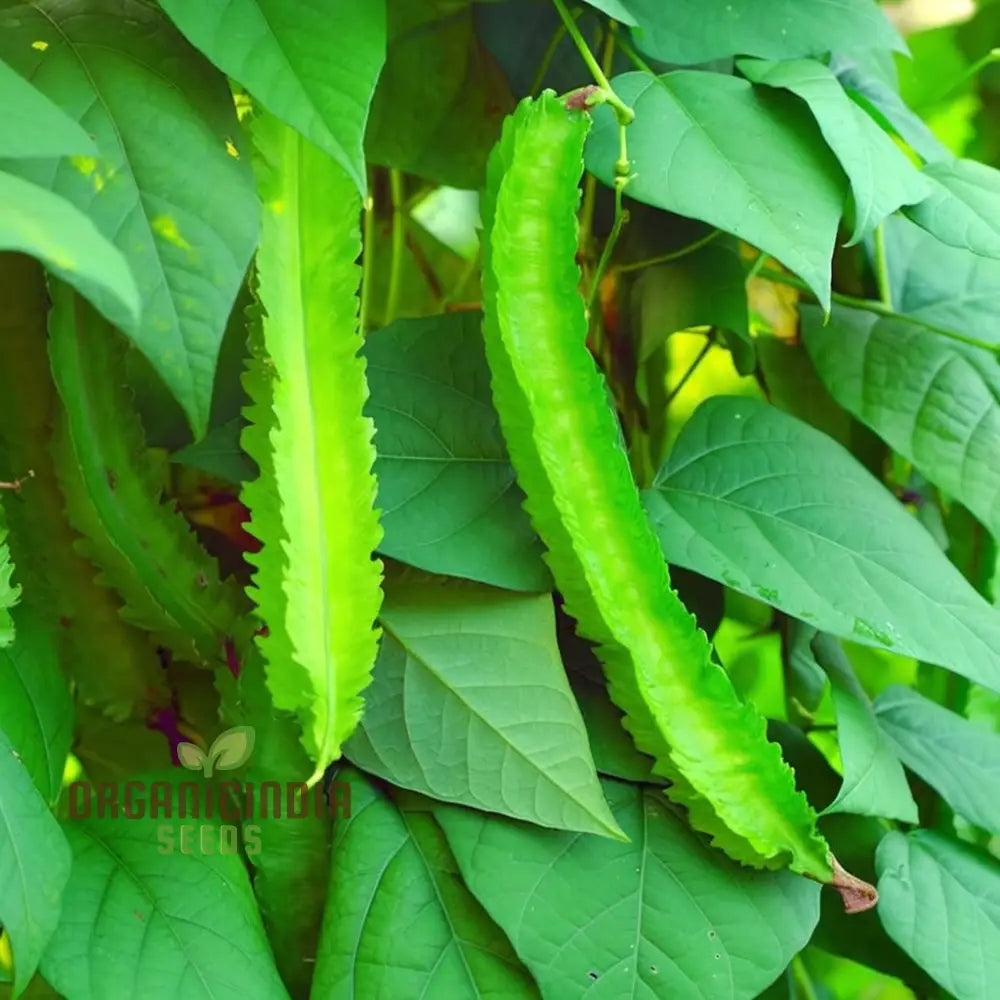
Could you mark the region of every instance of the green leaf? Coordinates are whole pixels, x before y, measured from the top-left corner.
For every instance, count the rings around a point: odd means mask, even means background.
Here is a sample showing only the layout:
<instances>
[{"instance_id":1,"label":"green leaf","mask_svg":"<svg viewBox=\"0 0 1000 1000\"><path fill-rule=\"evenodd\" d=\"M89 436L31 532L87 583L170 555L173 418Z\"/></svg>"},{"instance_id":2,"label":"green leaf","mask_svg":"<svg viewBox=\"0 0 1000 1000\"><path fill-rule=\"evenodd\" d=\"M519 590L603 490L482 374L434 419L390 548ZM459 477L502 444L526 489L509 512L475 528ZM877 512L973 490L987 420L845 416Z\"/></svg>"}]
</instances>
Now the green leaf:
<instances>
[{"instance_id":1,"label":"green leaf","mask_svg":"<svg viewBox=\"0 0 1000 1000\"><path fill-rule=\"evenodd\" d=\"M5 113L3 134L0 138L0 157L28 157L91 156L97 153L93 140L78 123L65 114L39 90L0 60L0 103ZM14 206L5 205L5 212Z\"/></svg>"},{"instance_id":2,"label":"green leaf","mask_svg":"<svg viewBox=\"0 0 1000 1000\"><path fill-rule=\"evenodd\" d=\"M714 73L680 70L655 78L643 73L626 73L611 81L620 98L635 109L636 117L628 132L628 150L636 176L626 188L630 197L672 212L704 221L740 237L774 257L805 280L824 306L829 303L831 257L845 194L845 178L805 107L791 96L777 92L757 93L747 81ZM586 155L587 168L608 185L613 181L619 139L616 119L609 108L598 108ZM768 148L767 158L756 155L761 146Z\"/></svg>"},{"instance_id":3,"label":"green leaf","mask_svg":"<svg viewBox=\"0 0 1000 1000\"><path fill-rule=\"evenodd\" d=\"M881 694L874 705L878 724L891 740L904 764L935 789L954 811L978 826L1000 834L1000 735L967 720L908 688L894 685Z\"/></svg>"},{"instance_id":4,"label":"green leaf","mask_svg":"<svg viewBox=\"0 0 1000 1000\"><path fill-rule=\"evenodd\" d=\"M829 392L840 405L870 427L898 453L914 463L921 473L971 510L996 537L1000 537L1000 471L995 460L1000 444L1000 368L994 355L950 339L904 318L884 318L868 312L837 307L828 325L817 308L805 306L802 310L802 333L811 358Z\"/></svg>"},{"instance_id":5,"label":"green leaf","mask_svg":"<svg viewBox=\"0 0 1000 1000\"><path fill-rule=\"evenodd\" d=\"M818 431L755 399L716 396L702 404L683 430L669 458L644 498L667 559L769 603L825 632L866 644L881 646L940 665L992 687L1000 689L1000 615L977 594L927 534L890 493L843 448Z\"/></svg>"},{"instance_id":6,"label":"green leaf","mask_svg":"<svg viewBox=\"0 0 1000 1000\"><path fill-rule=\"evenodd\" d=\"M435 810L461 871L474 894L506 933L546 996L566 1000L585 997L721 997L751 1000L778 975L808 939L819 917L819 887L787 873L752 873L706 847L658 791L606 780L604 790L630 843L540 829L451 807Z\"/></svg>"},{"instance_id":7,"label":"green leaf","mask_svg":"<svg viewBox=\"0 0 1000 1000\"><path fill-rule=\"evenodd\" d=\"M916 830L905 836L897 832L889 833L880 844L877 855L880 901L878 913L889 936L957 1000L992 1000L996 983L1000 981L1000 863L985 853L930 830Z\"/></svg>"},{"instance_id":8,"label":"green leaf","mask_svg":"<svg viewBox=\"0 0 1000 1000\"><path fill-rule=\"evenodd\" d=\"M11 941L14 961L14 998L25 988L35 972L44 948L55 930L60 914L60 898L70 874L70 853L59 827L7 735L0 728L0 922Z\"/></svg>"},{"instance_id":9,"label":"green leaf","mask_svg":"<svg viewBox=\"0 0 1000 1000\"><path fill-rule=\"evenodd\" d=\"M913 221L947 245L992 258L1000 258L1000 224L996 221L1000 212L1000 172L982 163L965 159L958 159L953 162L929 163L923 173L933 184L930 195L918 204L904 208L904 213Z\"/></svg>"},{"instance_id":10,"label":"green leaf","mask_svg":"<svg viewBox=\"0 0 1000 1000\"><path fill-rule=\"evenodd\" d=\"M60 0L6 5L0 13L0 56L94 137L99 155L66 161L47 159L8 161L6 169L73 203L127 259L143 301L141 316L108 316L133 339L181 404L197 437L206 429L217 357L226 322L256 242L259 212L249 167L239 156L240 131L227 82L185 42L156 7L137 0L88 0L84 6ZM109 315L103 299L96 303Z\"/></svg>"},{"instance_id":11,"label":"green leaf","mask_svg":"<svg viewBox=\"0 0 1000 1000\"><path fill-rule=\"evenodd\" d=\"M442 4L421 0L388 0L389 49L373 100L364 149L372 163L391 167L449 186L471 189L481 187L488 151L498 137L503 116L513 103L506 81L488 52L475 36L472 4L464 2Z\"/></svg>"},{"instance_id":12,"label":"green leaf","mask_svg":"<svg viewBox=\"0 0 1000 1000\"><path fill-rule=\"evenodd\" d=\"M1000 261L980 256L968 251L950 247L901 216L885 221L887 259L893 303L898 311L914 317L992 343L1000 343L995 317L1000 309Z\"/></svg>"},{"instance_id":13,"label":"green leaf","mask_svg":"<svg viewBox=\"0 0 1000 1000\"><path fill-rule=\"evenodd\" d=\"M57 469L71 523L83 537L77 544L78 551L100 569L99 583L116 588L124 603L123 614L128 622L153 633L182 659L221 662L226 641L241 637L247 629L239 589L231 579L222 581L217 563L201 547L182 514L161 502L162 486L144 439L143 430L122 375L124 341L66 285L52 284L49 349L52 370L63 405L56 440Z\"/></svg>"},{"instance_id":14,"label":"green leaf","mask_svg":"<svg viewBox=\"0 0 1000 1000\"><path fill-rule=\"evenodd\" d=\"M780 63L752 60L739 60L739 70L753 83L770 87L787 89L806 102L827 142L839 161L850 182L854 217L853 231L848 246L857 243L868 235L888 216L904 205L913 205L931 195L931 185L886 133L846 93L835 75L825 64L811 60L794 60Z\"/></svg>"},{"instance_id":15,"label":"green leaf","mask_svg":"<svg viewBox=\"0 0 1000 1000\"><path fill-rule=\"evenodd\" d=\"M628 8L629 0L587 0L589 5L601 11L611 18L621 23L634 27L638 23Z\"/></svg>"},{"instance_id":16,"label":"green leaf","mask_svg":"<svg viewBox=\"0 0 1000 1000\"><path fill-rule=\"evenodd\" d=\"M20 759L41 794L50 806L55 804L62 787L64 769L73 734L73 703L59 663L57 637L31 604L25 603L15 613L16 639L13 645L0 652L0 728L18 750Z\"/></svg>"},{"instance_id":17,"label":"green leaf","mask_svg":"<svg viewBox=\"0 0 1000 1000\"><path fill-rule=\"evenodd\" d=\"M321 151L272 117L255 121L260 191L266 209L258 264L260 301L265 311L263 339L272 377L273 421L268 421L271 458L250 454L270 472L282 519L254 520L249 528L285 563L280 595L274 592L280 571L266 573L266 589L254 589L261 617L283 634L274 656L267 640L261 645L268 663L267 677L276 707L300 714L306 748L315 764L317 778L336 757L361 716L361 692L369 682L379 642L374 624L381 601L381 564L371 557L382 536L375 501L373 425L362 413L368 394L358 321L360 199L348 175Z\"/></svg>"},{"instance_id":18,"label":"green leaf","mask_svg":"<svg viewBox=\"0 0 1000 1000\"><path fill-rule=\"evenodd\" d=\"M202 471L220 479L236 484L253 479L257 473L255 465L240 447L242 422L238 417L210 429L203 439L177 450L171 456L172 462Z\"/></svg>"},{"instance_id":19,"label":"green leaf","mask_svg":"<svg viewBox=\"0 0 1000 1000\"><path fill-rule=\"evenodd\" d=\"M953 157L949 151L935 136L918 114L909 108L900 95L894 72L889 80L877 74L862 60L846 57L840 52L831 59L830 67L852 98L879 122L886 130L899 136L926 162L950 161Z\"/></svg>"},{"instance_id":20,"label":"green leaf","mask_svg":"<svg viewBox=\"0 0 1000 1000\"><path fill-rule=\"evenodd\" d=\"M368 337L364 346L371 395L366 409L376 424L378 498L385 534L379 549L383 554L431 572L464 577L515 590L548 591L552 582L542 560L542 548L522 508L523 496L516 482L492 400L478 312L461 312L443 316L398 321Z\"/></svg>"},{"instance_id":21,"label":"green leaf","mask_svg":"<svg viewBox=\"0 0 1000 1000\"><path fill-rule=\"evenodd\" d=\"M845 777L836 798L823 813L848 813L889 818L912 824L919 824L918 808L909 788L905 774L891 742L879 727L871 702L854 673L849 660L837 641L826 635L818 635L812 642L812 651L831 680L833 701L837 716L837 734Z\"/></svg>"},{"instance_id":22,"label":"green leaf","mask_svg":"<svg viewBox=\"0 0 1000 1000\"><path fill-rule=\"evenodd\" d=\"M538 998L537 990L504 936L463 883L444 837L430 813L400 810L356 772L340 771L337 779L351 781L351 815L336 822L333 864L312 996L326 1000L419 1000L424 997L495 998L510 1000Z\"/></svg>"},{"instance_id":23,"label":"green leaf","mask_svg":"<svg viewBox=\"0 0 1000 1000\"><path fill-rule=\"evenodd\" d=\"M44 188L0 170L0 201L5 207L0 223L0 249L22 252L39 259L49 271L72 284L96 306L110 321L124 328L134 326L138 319L141 308L138 290L128 264L117 248L94 225L90 218L68 201Z\"/></svg>"},{"instance_id":24,"label":"green leaf","mask_svg":"<svg viewBox=\"0 0 1000 1000\"><path fill-rule=\"evenodd\" d=\"M151 773L131 801L148 806L142 816L71 819L62 824L73 854L72 873L64 893L61 919L43 958L42 973L55 989L77 1000L132 1000L138 987L146 996L183 997L187 1000L250 997L261 1000L287 1000L288 996L275 969L244 865L237 852L219 849L223 841L218 823L203 819L178 820L178 799L174 785L170 819L151 815L152 783L177 772Z\"/></svg>"},{"instance_id":25,"label":"green leaf","mask_svg":"<svg viewBox=\"0 0 1000 1000\"><path fill-rule=\"evenodd\" d=\"M559 659L551 597L518 595L469 583L419 579L392 585L382 613L383 641L363 720L344 752L356 765L397 785L446 801L470 805L548 826L613 836L621 835L601 795L582 720Z\"/></svg>"},{"instance_id":26,"label":"green leaf","mask_svg":"<svg viewBox=\"0 0 1000 1000\"><path fill-rule=\"evenodd\" d=\"M850 415L834 401L820 379L802 343L794 343L775 336L761 335L755 338L755 347L767 399L775 406L821 431L850 450L852 435L852 423Z\"/></svg>"},{"instance_id":27,"label":"green leaf","mask_svg":"<svg viewBox=\"0 0 1000 1000\"><path fill-rule=\"evenodd\" d=\"M754 0L750 3L728 0L674 0L667 6L656 0L622 0L640 26L632 33L640 48L663 62L690 65L734 55L746 55L777 59L822 55L836 49L883 48L906 52L905 45L887 18L872 0L831 0L818 4L803 4L794 0Z\"/></svg>"},{"instance_id":28,"label":"green leaf","mask_svg":"<svg viewBox=\"0 0 1000 1000\"><path fill-rule=\"evenodd\" d=\"M187 38L226 74L240 82L265 108L334 158L350 176L362 194L366 191L363 139L371 96L385 57L386 35L384 0L360 4L349 0L320 4L310 0L227 0L207 5L199 0L164 0L161 6Z\"/></svg>"}]
</instances>

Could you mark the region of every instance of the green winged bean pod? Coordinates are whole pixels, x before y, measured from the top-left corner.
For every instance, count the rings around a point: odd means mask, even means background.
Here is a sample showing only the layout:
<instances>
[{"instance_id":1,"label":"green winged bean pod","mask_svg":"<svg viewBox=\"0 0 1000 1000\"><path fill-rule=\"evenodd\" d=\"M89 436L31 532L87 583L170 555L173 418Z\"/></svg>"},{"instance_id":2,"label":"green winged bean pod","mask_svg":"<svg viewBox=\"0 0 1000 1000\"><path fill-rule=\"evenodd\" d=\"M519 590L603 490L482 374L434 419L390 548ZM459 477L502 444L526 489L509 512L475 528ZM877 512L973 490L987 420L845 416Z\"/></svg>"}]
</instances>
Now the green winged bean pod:
<instances>
[{"instance_id":1,"label":"green winged bean pod","mask_svg":"<svg viewBox=\"0 0 1000 1000\"><path fill-rule=\"evenodd\" d=\"M622 709L635 743L657 760L657 770L672 781L668 794L688 809L693 826L713 835L716 844L744 864L790 868L854 893L853 909L869 904L875 892L841 871L816 827L817 818L775 745L766 740L764 718L739 699L725 671L714 660L709 642L673 590L661 550L644 513L602 377L586 347L587 315L579 290L577 211L589 115L569 109L548 91L537 100L526 99L506 121L501 139L490 158L484 201L484 330L496 406L531 519L546 545L549 566L582 635L597 643L613 699Z\"/></svg>"},{"instance_id":2,"label":"green winged bean pod","mask_svg":"<svg viewBox=\"0 0 1000 1000\"><path fill-rule=\"evenodd\" d=\"M376 500L374 425L363 413L368 391L358 311L361 200L349 175L328 156L278 120L262 113L254 121L255 164L263 207L261 243L257 258L258 298L263 315L259 335L254 330L254 358L244 383L252 400L243 444L260 465L261 477L243 494L253 513L249 531L263 542L251 593L269 633L259 644L266 660L266 681L276 707L299 715L305 748L316 767L309 784L317 782L361 719L362 693L370 681L378 647L382 568L374 555L382 536Z\"/></svg>"}]
</instances>

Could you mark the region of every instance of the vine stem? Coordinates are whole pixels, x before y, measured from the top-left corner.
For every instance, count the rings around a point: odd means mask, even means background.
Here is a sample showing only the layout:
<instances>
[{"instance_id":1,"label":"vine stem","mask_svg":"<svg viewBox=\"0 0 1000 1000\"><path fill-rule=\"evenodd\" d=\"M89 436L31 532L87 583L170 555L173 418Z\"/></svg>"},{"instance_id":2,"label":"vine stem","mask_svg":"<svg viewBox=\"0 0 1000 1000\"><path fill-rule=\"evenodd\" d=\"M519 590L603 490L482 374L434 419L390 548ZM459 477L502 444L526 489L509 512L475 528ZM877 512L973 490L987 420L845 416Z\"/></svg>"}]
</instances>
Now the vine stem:
<instances>
[{"instance_id":1,"label":"vine stem","mask_svg":"<svg viewBox=\"0 0 1000 1000\"><path fill-rule=\"evenodd\" d=\"M608 268L613 251L622 230L628 219L628 213L623 206L623 192L624 184L615 183L615 213L611 231L604 245L591 285L587 306L589 317L599 294L601 282Z\"/></svg>"},{"instance_id":2,"label":"vine stem","mask_svg":"<svg viewBox=\"0 0 1000 1000\"><path fill-rule=\"evenodd\" d=\"M388 325L395 318L398 307L401 286L402 266L405 249L405 220L403 206L404 196L402 174L398 169L390 169L390 184L392 211L391 261L384 319L384 325Z\"/></svg>"},{"instance_id":3,"label":"vine stem","mask_svg":"<svg viewBox=\"0 0 1000 1000\"><path fill-rule=\"evenodd\" d=\"M791 964L794 979L799 990L802 994L803 1000L818 1000L818 996L815 989L810 975L801 957L797 954L793 959Z\"/></svg>"},{"instance_id":4,"label":"vine stem","mask_svg":"<svg viewBox=\"0 0 1000 1000\"><path fill-rule=\"evenodd\" d=\"M638 261L632 262L618 266L617 271L621 273L628 273L648 267L675 261L696 252L713 241L722 234L722 230L716 229L703 236L675 250Z\"/></svg>"},{"instance_id":5,"label":"vine stem","mask_svg":"<svg viewBox=\"0 0 1000 1000\"><path fill-rule=\"evenodd\" d=\"M34 470L29 470L25 475L12 481L0 481L0 490L7 490L19 493L23 484L28 480L34 477Z\"/></svg>"},{"instance_id":6,"label":"vine stem","mask_svg":"<svg viewBox=\"0 0 1000 1000\"><path fill-rule=\"evenodd\" d=\"M367 331L367 324L371 300L371 287L374 270L375 214L374 207L373 185L370 177L368 186L369 192L364 204L363 219L362 269L360 305L359 327L363 337Z\"/></svg>"},{"instance_id":7,"label":"vine stem","mask_svg":"<svg viewBox=\"0 0 1000 1000\"><path fill-rule=\"evenodd\" d=\"M664 408L670 405L676 398L707 356L715 343L715 334L710 332L705 343L675 386L668 393L664 402Z\"/></svg>"},{"instance_id":8,"label":"vine stem","mask_svg":"<svg viewBox=\"0 0 1000 1000\"><path fill-rule=\"evenodd\" d=\"M584 182L584 191L581 215L581 246L586 260L590 260L593 237L593 225L596 203L597 180L594 174L587 172ZM602 56L602 72L606 78L610 72L613 60L615 41L614 32L609 30L604 40L604 48ZM579 13L575 11L574 18ZM564 31L566 26L561 25Z\"/></svg>"},{"instance_id":9,"label":"vine stem","mask_svg":"<svg viewBox=\"0 0 1000 1000\"><path fill-rule=\"evenodd\" d=\"M569 34L590 71L595 81L604 92L604 98L607 104L613 108L620 125L624 126L632 122L635 116L634 109L623 102L613 89L604 71L597 61L582 35L574 19L570 14L563 0L552 0Z\"/></svg>"},{"instance_id":10,"label":"vine stem","mask_svg":"<svg viewBox=\"0 0 1000 1000\"><path fill-rule=\"evenodd\" d=\"M918 317L899 313L880 301L859 298L834 291L830 294L833 302L875 314L888 319L897 319L923 328L938 335L1000 356L1000 345L987 342L929 322ZM758 276L772 282L795 288L815 298L815 295L806 283L795 277L767 267L760 269Z\"/></svg>"}]
</instances>

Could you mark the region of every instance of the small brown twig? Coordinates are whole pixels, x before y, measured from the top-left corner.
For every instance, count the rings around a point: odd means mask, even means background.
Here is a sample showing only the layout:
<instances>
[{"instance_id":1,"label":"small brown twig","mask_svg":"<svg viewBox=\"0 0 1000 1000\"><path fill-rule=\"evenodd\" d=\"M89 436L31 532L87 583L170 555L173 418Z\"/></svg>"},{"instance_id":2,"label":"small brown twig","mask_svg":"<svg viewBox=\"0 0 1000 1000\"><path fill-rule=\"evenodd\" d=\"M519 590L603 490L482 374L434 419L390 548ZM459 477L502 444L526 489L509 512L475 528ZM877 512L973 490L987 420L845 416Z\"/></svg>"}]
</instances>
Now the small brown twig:
<instances>
[{"instance_id":1,"label":"small brown twig","mask_svg":"<svg viewBox=\"0 0 1000 1000\"><path fill-rule=\"evenodd\" d=\"M34 471L29 469L26 475L11 482L0 481L0 490L8 490L19 493L24 482L34 477Z\"/></svg>"}]
</instances>

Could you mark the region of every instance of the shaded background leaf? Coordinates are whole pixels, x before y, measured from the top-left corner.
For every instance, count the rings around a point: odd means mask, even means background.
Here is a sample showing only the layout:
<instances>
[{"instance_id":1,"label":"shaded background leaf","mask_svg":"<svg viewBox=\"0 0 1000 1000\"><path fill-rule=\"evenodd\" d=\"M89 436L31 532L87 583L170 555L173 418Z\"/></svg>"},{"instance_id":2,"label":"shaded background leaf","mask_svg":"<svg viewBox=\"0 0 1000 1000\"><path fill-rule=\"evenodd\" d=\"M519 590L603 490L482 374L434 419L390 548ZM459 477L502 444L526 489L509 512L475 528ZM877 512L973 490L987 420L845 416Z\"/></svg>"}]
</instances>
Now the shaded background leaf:
<instances>
[{"instance_id":1,"label":"shaded background leaf","mask_svg":"<svg viewBox=\"0 0 1000 1000\"><path fill-rule=\"evenodd\" d=\"M240 155L241 135L227 81L193 50L156 8L136 0L88 0L84 17L75 4L59 0L43 0L30 4L7 5L0 13L0 56L94 137L99 156L68 161L55 159L7 162L4 168L68 200L86 215L127 260L143 300L141 317L124 322L112 316L132 338L182 405L196 436L206 429L216 362L226 322L257 239L259 212L248 163Z\"/></svg>"},{"instance_id":2,"label":"shaded background leaf","mask_svg":"<svg viewBox=\"0 0 1000 1000\"><path fill-rule=\"evenodd\" d=\"M464 577L511 589L547 591L552 581L542 561L542 548L522 508L523 495L516 482L493 405L478 312L397 321L367 337L364 350L371 393L366 409L376 424L378 499L385 534L379 549L384 554L429 571Z\"/></svg>"}]
</instances>

